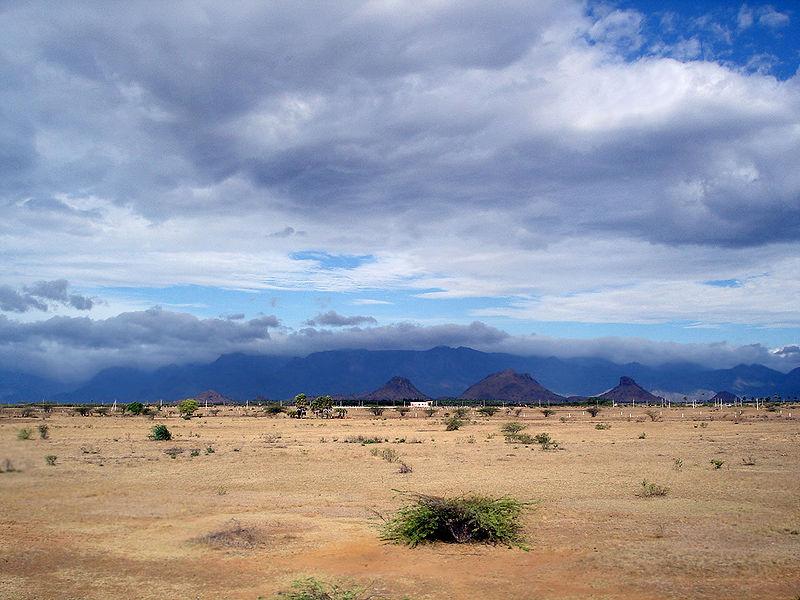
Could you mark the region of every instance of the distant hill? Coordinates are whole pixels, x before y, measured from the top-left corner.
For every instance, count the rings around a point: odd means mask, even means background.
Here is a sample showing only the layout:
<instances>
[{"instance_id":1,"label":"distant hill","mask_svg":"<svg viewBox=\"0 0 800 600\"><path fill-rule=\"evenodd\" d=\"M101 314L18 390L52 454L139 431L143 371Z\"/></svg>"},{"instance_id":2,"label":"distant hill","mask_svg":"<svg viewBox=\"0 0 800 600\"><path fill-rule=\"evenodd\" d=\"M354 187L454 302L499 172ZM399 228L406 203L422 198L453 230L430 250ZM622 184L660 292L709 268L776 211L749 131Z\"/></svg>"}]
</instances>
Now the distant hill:
<instances>
[{"instance_id":1,"label":"distant hill","mask_svg":"<svg viewBox=\"0 0 800 600\"><path fill-rule=\"evenodd\" d=\"M463 392L460 397L465 399L501 401L517 403L525 403L546 402L557 403L564 402L566 398L554 393L543 386L530 375L526 373L520 374L511 369L507 369L500 372L489 375Z\"/></svg>"},{"instance_id":2,"label":"distant hill","mask_svg":"<svg viewBox=\"0 0 800 600\"><path fill-rule=\"evenodd\" d=\"M194 399L202 406L206 404L213 405L226 405L234 402L232 399L214 390L208 390L194 395Z\"/></svg>"},{"instance_id":3,"label":"distant hill","mask_svg":"<svg viewBox=\"0 0 800 600\"><path fill-rule=\"evenodd\" d=\"M632 403L636 402L647 403L652 403L659 402L661 399L639 386L632 378L622 375L617 386L598 396L600 398L611 400L617 403Z\"/></svg>"},{"instance_id":4,"label":"distant hill","mask_svg":"<svg viewBox=\"0 0 800 600\"><path fill-rule=\"evenodd\" d=\"M338 350L314 353L304 357L283 357L235 353L221 356L212 362L165 366L155 370L115 367L101 371L87 381L72 386L21 372L0 370L0 402L55 400L62 402L113 402L172 400L195 396L209 388L239 402L261 396L277 400L290 398L301 391L309 395L328 394L339 397L350 397L381 386L394 375L410 379L419 391L430 397L458 397L466 389L487 376L508 369L521 373L535 373L538 383L562 396L591 396L614 386L622 373L633 378L646 389L685 394L700 390L726 390L741 396L762 396L780 394L784 397L800 397L800 368L786 374L758 365L741 365L728 369L709 369L690 363L676 363L654 366L632 363L618 364L604 359L588 357L566 359L481 352L468 348L437 347L423 351L398 351Z\"/></svg>"},{"instance_id":5,"label":"distant hill","mask_svg":"<svg viewBox=\"0 0 800 600\"><path fill-rule=\"evenodd\" d=\"M740 399L736 395L731 393L727 391L719 391L716 395L711 398L712 401L717 402L727 403L731 403Z\"/></svg>"},{"instance_id":6,"label":"distant hill","mask_svg":"<svg viewBox=\"0 0 800 600\"><path fill-rule=\"evenodd\" d=\"M364 400L377 402L386 401L421 400L429 400L430 398L421 392L406 378L395 376L379 388L361 397Z\"/></svg>"}]
</instances>

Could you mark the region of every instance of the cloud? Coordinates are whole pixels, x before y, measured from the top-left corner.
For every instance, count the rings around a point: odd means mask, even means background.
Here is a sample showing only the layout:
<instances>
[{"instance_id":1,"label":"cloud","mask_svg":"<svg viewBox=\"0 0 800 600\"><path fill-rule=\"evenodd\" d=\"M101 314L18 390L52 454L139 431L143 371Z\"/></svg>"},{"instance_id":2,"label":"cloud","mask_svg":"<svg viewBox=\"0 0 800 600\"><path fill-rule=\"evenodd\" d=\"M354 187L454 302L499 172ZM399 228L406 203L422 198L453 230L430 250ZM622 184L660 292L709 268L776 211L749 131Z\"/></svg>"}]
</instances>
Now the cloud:
<instances>
[{"instance_id":1,"label":"cloud","mask_svg":"<svg viewBox=\"0 0 800 600\"><path fill-rule=\"evenodd\" d=\"M91 3L60 5L19 4L0 12L3 132L0 136L0 231L7 249L0 267L4 311L42 311L20 289L32 279L67 279L79 288L196 286L368 295L389 292L422 294L429 300L486 297L508 316L658 323L672 318L777 325L788 317L784 290L795 290L792 260L800 237L800 87L797 77L776 78L763 55L748 68L709 50L709 36L737 43L732 31L749 18L778 25L781 13L756 7L731 12L723 26L711 17L674 35L688 36L654 49L642 14L625 9L587 12L585 2L544 1L503 3L449 2L410 4L342 2L311 6L295 3L170 5L156 14L148 2L128 2L112 14ZM707 292L693 282L749 278L766 273L777 307L764 294L718 293L707 307L696 299ZM672 299L669 306L647 296L651 288ZM591 310L583 309L568 297L584 299ZM634 291L628 301L618 289ZM89 307L76 298L72 308Z\"/></svg>"},{"instance_id":2,"label":"cloud","mask_svg":"<svg viewBox=\"0 0 800 600\"><path fill-rule=\"evenodd\" d=\"M746 29L753 25L754 17L752 9L746 4L742 4L739 10L737 18L737 22L739 29Z\"/></svg>"},{"instance_id":3,"label":"cloud","mask_svg":"<svg viewBox=\"0 0 800 600\"><path fill-rule=\"evenodd\" d=\"M352 301L352 304L357 305L367 305L365 306L374 305L390 305L394 303L384 300L362 298L360 299L356 299Z\"/></svg>"},{"instance_id":4,"label":"cloud","mask_svg":"<svg viewBox=\"0 0 800 600\"><path fill-rule=\"evenodd\" d=\"M713 367L728 367L741 363L762 363L785 371L800 365L800 355L791 346L775 351L758 344L735 346L727 343L689 344L609 337L582 340L533 335L513 335L484 323L424 325L406 322L374 327L353 327L336 330L309 327L297 330L285 329L274 315L249 320L201 319L191 315L154 308L124 313L105 319L59 316L32 323L21 323L0 315L0 366L73 380L85 379L102 368L113 366L134 366L153 368L167 364L211 361L223 353L238 352L304 356L311 352L346 348L385 349L428 349L439 345L472 347L479 350L527 355L567 357L601 357L621 363L635 361L653 365L674 362L690 362Z\"/></svg>"},{"instance_id":5,"label":"cloud","mask_svg":"<svg viewBox=\"0 0 800 600\"><path fill-rule=\"evenodd\" d=\"M368 324L377 324L377 320L373 317L369 316L343 316L332 310L319 314L311 320L305 321L308 326L329 326L333 327L356 326Z\"/></svg>"},{"instance_id":6,"label":"cloud","mask_svg":"<svg viewBox=\"0 0 800 600\"><path fill-rule=\"evenodd\" d=\"M790 22L790 18L788 14L777 11L774 7L768 5L760 9L758 20L759 24L771 28L779 28L787 26Z\"/></svg>"},{"instance_id":7,"label":"cloud","mask_svg":"<svg viewBox=\"0 0 800 600\"><path fill-rule=\"evenodd\" d=\"M18 291L7 285L0 286L0 310L7 312L13 312L22 313L31 310L48 311L51 303L74 308L78 310L89 310L93 308L95 301L88 297L77 294L68 293L69 283L63 279L48 281L39 281Z\"/></svg>"}]
</instances>

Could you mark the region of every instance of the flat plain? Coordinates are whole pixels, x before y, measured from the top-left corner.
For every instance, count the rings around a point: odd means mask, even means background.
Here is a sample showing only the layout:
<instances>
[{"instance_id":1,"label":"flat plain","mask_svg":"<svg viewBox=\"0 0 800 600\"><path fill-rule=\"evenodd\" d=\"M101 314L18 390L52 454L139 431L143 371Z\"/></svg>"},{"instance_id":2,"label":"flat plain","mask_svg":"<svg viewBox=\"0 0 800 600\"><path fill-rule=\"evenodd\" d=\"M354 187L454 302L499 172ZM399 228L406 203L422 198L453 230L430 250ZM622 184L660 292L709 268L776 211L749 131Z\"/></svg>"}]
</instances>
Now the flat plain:
<instances>
[{"instance_id":1,"label":"flat plain","mask_svg":"<svg viewBox=\"0 0 800 600\"><path fill-rule=\"evenodd\" d=\"M365 586L380 598L441 599L775 599L796 600L800 589L800 409L785 406L773 412L751 408L659 408L654 422L640 409L605 407L594 419L580 408L560 407L546 418L539 409L503 410L488 419L471 410L466 426L445 432L443 407L431 418L418 409L403 417L389 408L379 417L352 407L345 419L267 417L260 408L222 407L186 421L167 408L156 416L80 416L64 408L22 416L19 408L2 409L0 423L0 599L254 599L269 598L302 576ZM436 544L410 548L381 541L380 524L405 502L402 492L448 495L471 493L513 497L533 503L523 517L528 550L499 546ZM559 451L507 442L499 430L511 419L525 424L530 435L546 432L561 444ZM392 448L413 471L399 474L399 465L371 452L375 449ZM174 440L161 442L147 439L153 424L167 424ZM643 479L668 488L665 496L640 497ZM358 436L381 439L381 443L359 444ZM39 439L38 425L48 425L48 439ZM31 429L31 439L17 439L20 429Z\"/></svg>"}]
</instances>

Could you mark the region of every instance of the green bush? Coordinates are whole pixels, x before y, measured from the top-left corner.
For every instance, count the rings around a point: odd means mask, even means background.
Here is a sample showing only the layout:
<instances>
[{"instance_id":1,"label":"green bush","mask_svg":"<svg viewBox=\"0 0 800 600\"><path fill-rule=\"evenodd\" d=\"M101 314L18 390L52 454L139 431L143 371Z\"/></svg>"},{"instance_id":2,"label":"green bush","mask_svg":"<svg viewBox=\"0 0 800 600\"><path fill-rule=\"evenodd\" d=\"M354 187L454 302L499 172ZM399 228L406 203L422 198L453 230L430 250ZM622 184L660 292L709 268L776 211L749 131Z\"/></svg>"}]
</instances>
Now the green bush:
<instances>
[{"instance_id":1,"label":"green bush","mask_svg":"<svg viewBox=\"0 0 800 600\"><path fill-rule=\"evenodd\" d=\"M395 407L395 410L399 413L401 417L404 417L409 411L410 413L410 408L405 406L398 406L400 407Z\"/></svg>"},{"instance_id":2,"label":"green bush","mask_svg":"<svg viewBox=\"0 0 800 600\"><path fill-rule=\"evenodd\" d=\"M555 411L551 409L542 409L542 411L541 411L545 418L546 418L556 413L555 412Z\"/></svg>"},{"instance_id":3,"label":"green bush","mask_svg":"<svg viewBox=\"0 0 800 600\"><path fill-rule=\"evenodd\" d=\"M295 580L291 585L291 590L280 592L274 597L284 600L379 600L376 596L369 594L368 590L358 587L348 586L344 586L337 584L328 584L312 577Z\"/></svg>"},{"instance_id":4,"label":"green bush","mask_svg":"<svg viewBox=\"0 0 800 600\"><path fill-rule=\"evenodd\" d=\"M491 417L496 414L499 410L499 408L494 406L483 406L476 411L483 416L487 417Z\"/></svg>"},{"instance_id":5,"label":"green bush","mask_svg":"<svg viewBox=\"0 0 800 600\"><path fill-rule=\"evenodd\" d=\"M30 439L32 434L32 430L29 428L23 428L17 431L17 439L22 440L28 440Z\"/></svg>"},{"instance_id":6,"label":"green bush","mask_svg":"<svg viewBox=\"0 0 800 600\"><path fill-rule=\"evenodd\" d=\"M434 542L504 544L510 546L523 546L520 516L527 504L508 497L494 498L476 495L467 495L450 498L418 494L408 494L411 502L399 510L393 518L385 523L382 533L384 540L415 546L421 543Z\"/></svg>"},{"instance_id":7,"label":"green bush","mask_svg":"<svg viewBox=\"0 0 800 600\"><path fill-rule=\"evenodd\" d=\"M374 416L381 416L385 410L384 407L378 406L371 406L370 405L369 410Z\"/></svg>"},{"instance_id":8,"label":"green bush","mask_svg":"<svg viewBox=\"0 0 800 600\"><path fill-rule=\"evenodd\" d=\"M611 424L603 423L598 423L595 425L595 429L600 430L606 430L611 429Z\"/></svg>"},{"instance_id":9,"label":"green bush","mask_svg":"<svg viewBox=\"0 0 800 600\"><path fill-rule=\"evenodd\" d=\"M379 450L378 448L373 448L370 453L374 456L379 456L388 462L395 463L400 461L400 455L397 451L392 448L383 448Z\"/></svg>"},{"instance_id":10,"label":"green bush","mask_svg":"<svg viewBox=\"0 0 800 600\"><path fill-rule=\"evenodd\" d=\"M721 469L725 461L718 459L711 459L710 463L713 465L714 469Z\"/></svg>"},{"instance_id":11,"label":"green bush","mask_svg":"<svg viewBox=\"0 0 800 600\"><path fill-rule=\"evenodd\" d=\"M40 439L48 439L49 435L49 429L48 425L44 424L40 424L38 427L38 431L39 433Z\"/></svg>"},{"instance_id":12,"label":"green bush","mask_svg":"<svg viewBox=\"0 0 800 600\"><path fill-rule=\"evenodd\" d=\"M45 461L48 466L55 466L56 464L57 456L55 455L46 455L45 457Z\"/></svg>"},{"instance_id":13,"label":"green bush","mask_svg":"<svg viewBox=\"0 0 800 600\"><path fill-rule=\"evenodd\" d=\"M455 431L460 429L465 423L463 420L456 415L454 415L447 418L444 422L446 427L446 431Z\"/></svg>"},{"instance_id":14,"label":"green bush","mask_svg":"<svg viewBox=\"0 0 800 600\"><path fill-rule=\"evenodd\" d=\"M597 416L597 414L602 410L597 406L587 406L586 410L593 418Z\"/></svg>"},{"instance_id":15,"label":"green bush","mask_svg":"<svg viewBox=\"0 0 800 600\"><path fill-rule=\"evenodd\" d=\"M427 417L431 417L435 415L438 410L438 409L431 407L427 407L424 412Z\"/></svg>"},{"instance_id":16,"label":"green bush","mask_svg":"<svg viewBox=\"0 0 800 600\"><path fill-rule=\"evenodd\" d=\"M172 439L172 434L166 426L162 424L154 425L151 430L150 439L160 441L168 441Z\"/></svg>"},{"instance_id":17,"label":"green bush","mask_svg":"<svg viewBox=\"0 0 800 600\"><path fill-rule=\"evenodd\" d=\"M268 415L277 415L283 413L285 409L282 404L273 402L265 405L264 410Z\"/></svg>"},{"instance_id":18,"label":"green bush","mask_svg":"<svg viewBox=\"0 0 800 600\"><path fill-rule=\"evenodd\" d=\"M128 412L134 415L139 415L143 413L145 406L140 402L132 402L123 406L123 412Z\"/></svg>"},{"instance_id":19,"label":"green bush","mask_svg":"<svg viewBox=\"0 0 800 600\"><path fill-rule=\"evenodd\" d=\"M454 416L459 417L457 418L463 419L468 415L469 409L465 407L458 407L453 410L453 412Z\"/></svg>"},{"instance_id":20,"label":"green bush","mask_svg":"<svg viewBox=\"0 0 800 600\"><path fill-rule=\"evenodd\" d=\"M199 406L198 401L192 398L188 398L181 401L178 405L178 409L180 414L185 418L189 418L198 410Z\"/></svg>"}]
</instances>

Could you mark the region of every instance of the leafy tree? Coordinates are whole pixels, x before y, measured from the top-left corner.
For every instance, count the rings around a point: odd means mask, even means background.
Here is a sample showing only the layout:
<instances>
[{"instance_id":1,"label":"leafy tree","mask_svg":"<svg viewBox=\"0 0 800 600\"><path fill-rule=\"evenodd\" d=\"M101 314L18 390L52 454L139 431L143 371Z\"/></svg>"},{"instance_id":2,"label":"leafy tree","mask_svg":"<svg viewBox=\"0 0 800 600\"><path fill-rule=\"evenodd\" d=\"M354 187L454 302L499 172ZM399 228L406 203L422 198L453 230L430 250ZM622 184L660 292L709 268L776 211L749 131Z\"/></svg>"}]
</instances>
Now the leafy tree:
<instances>
[{"instance_id":1,"label":"leafy tree","mask_svg":"<svg viewBox=\"0 0 800 600\"><path fill-rule=\"evenodd\" d=\"M296 395L294 399L295 405L295 412L291 416L298 418L303 418L305 415L309 406L309 403L306 394L301 393Z\"/></svg>"},{"instance_id":2,"label":"leafy tree","mask_svg":"<svg viewBox=\"0 0 800 600\"><path fill-rule=\"evenodd\" d=\"M172 439L171 433L167 427L163 424L159 424L152 427L151 431L150 438L157 441L168 441Z\"/></svg>"},{"instance_id":3,"label":"leafy tree","mask_svg":"<svg viewBox=\"0 0 800 600\"><path fill-rule=\"evenodd\" d=\"M126 405L123 405L123 413L126 411L134 415L140 415L144 410L144 405L140 402L132 402Z\"/></svg>"},{"instance_id":4,"label":"leafy tree","mask_svg":"<svg viewBox=\"0 0 800 600\"><path fill-rule=\"evenodd\" d=\"M188 398L181 401L178 405L178 409L180 413L183 417L188 419L196 412L199 407L198 401L192 398Z\"/></svg>"},{"instance_id":5,"label":"leafy tree","mask_svg":"<svg viewBox=\"0 0 800 600\"><path fill-rule=\"evenodd\" d=\"M318 417L329 418L332 413L333 401L330 395L323 396L318 396L311 401L310 408L313 413Z\"/></svg>"}]
</instances>

